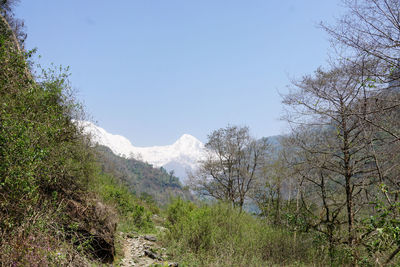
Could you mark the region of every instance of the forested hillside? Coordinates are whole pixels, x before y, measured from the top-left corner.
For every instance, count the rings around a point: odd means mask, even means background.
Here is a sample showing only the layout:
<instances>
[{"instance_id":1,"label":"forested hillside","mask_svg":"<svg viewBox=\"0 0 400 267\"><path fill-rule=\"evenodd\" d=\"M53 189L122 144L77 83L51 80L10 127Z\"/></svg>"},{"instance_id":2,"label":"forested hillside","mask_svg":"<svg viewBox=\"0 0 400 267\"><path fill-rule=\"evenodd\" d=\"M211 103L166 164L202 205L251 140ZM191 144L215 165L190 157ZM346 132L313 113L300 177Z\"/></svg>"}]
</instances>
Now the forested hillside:
<instances>
[{"instance_id":1,"label":"forested hillside","mask_svg":"<svg viewBox=\"0 0 400 267\"><path fill-rule=\"evenodd\" d=\"M155 168L151 165L134 159L127 159L113 154L109 148L102 146L96 146L97 156L96 158L100 165L102 172L111 174L119 180L124 182L130 188L131 192L139 196L144 196L148 195L160 205L166 205L169 201L171 197L180 197L187 200L194 200L188 189L183 187L179 180L172 172L168 173L164 168Z\"/></svg>"}]
</instances>

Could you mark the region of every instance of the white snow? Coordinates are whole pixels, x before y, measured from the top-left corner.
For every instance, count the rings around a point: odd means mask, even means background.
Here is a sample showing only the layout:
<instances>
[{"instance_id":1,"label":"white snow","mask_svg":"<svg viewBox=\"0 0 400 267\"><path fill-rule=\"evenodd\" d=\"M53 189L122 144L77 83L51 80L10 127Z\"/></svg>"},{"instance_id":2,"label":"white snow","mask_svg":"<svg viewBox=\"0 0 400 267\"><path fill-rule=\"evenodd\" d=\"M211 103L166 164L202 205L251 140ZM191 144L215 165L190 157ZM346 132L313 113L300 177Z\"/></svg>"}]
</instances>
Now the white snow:
<instances>
[{"instance_id":1,"label":"white snow","mask_svg":"<svg viewBox=\"0 0 400 267\"><path fill-rule=\"evenodd\" d=\"M198 167L199 161L205 157L205 151L204 144L192 135L183 134L173 145L145 147L134 147L129 140L122 136L109 133L102 128L88 121L79 121L78 124L83 127L85 134L89 134L94 142L108 147L112 150L114 154L128 158L134 158L149 163L156 167L164 167L168 170L174 170L176 175L183 180L187 177L184 170L194 170Z\"/></svg>"}]
</instances>

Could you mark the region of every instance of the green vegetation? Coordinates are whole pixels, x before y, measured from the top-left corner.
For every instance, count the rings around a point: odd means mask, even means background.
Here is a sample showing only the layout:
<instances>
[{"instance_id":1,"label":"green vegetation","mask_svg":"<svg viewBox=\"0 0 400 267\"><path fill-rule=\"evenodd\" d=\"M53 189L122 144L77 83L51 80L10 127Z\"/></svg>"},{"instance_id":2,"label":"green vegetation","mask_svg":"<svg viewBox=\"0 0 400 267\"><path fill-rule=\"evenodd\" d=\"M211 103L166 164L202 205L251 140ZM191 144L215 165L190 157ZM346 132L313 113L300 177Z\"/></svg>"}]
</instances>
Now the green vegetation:
<instances>
[{"instance_id":1,"label":"green vegetation","mask_svg":"<svg viewBox=\"0 0 400 267\"><path fill-rule=\"evenodd\" d=\"M110 175L99 172L96 179L90 183L90 189L94 192L101 198L102 202L112 207L116 210L116 217L118 217L118 222L116 230L117 232L126 233L138 232L142 233L153 232L155 230L153 221L151 219L152 215L160 212L156 204L151 198L141 199L136 197L123 182ZM123 258L123 246L124 241L123 236L116 236L115 241L115 261L117 262Z\"/></svg>"},{"instance_id":2,"label":"green vegetation","mask_svg":"<svg viewBox=\"0 0 400 267\"><path fill-rule=\"evenodd\" d=\"M163 237L163 241L175 259L188 266L263 266L276 264L281 265L323 265L316 249L317 244L312 235L304 234L297 235L287 230L271 226L261 219L244 212L240 212L240 208L233 208L231 204L218 203L211 205L202 205L198 206L180 199L175 199L167 209L167 219L166 226L168 230Z\"/></svg>"},{"instance_id":3,"label":"green vegetation","mask_svg":"<svg viewBox=\"0 0 400 267\"><path fill-rule=\"evenodd\" d=\"M67 69L53 67L35 76L31 72L29 60L33 52L25 52L22 48L20 40L21 33L12 28L19 23L12 16L9 0L0 3L0 170L0 266L60 266L65 265L84 266L90 263L112 263L115 253L114 242L116 229L124 228L145 230L152 229L151 214L147 207L154 211L158 209L152 205L149 196L144 201L129 193L126 187L109 176L98 171L96 155L90 145L90 140L84 135L74 121L82 118L82 108L75 100L69 83Z\"/></svg>"},{"instance_id":4,"label":"green vegetation","mask_svg":"<svg viewBox=\"0 0 400 267\"><path fill-rule=\"evenodd\" d=\"M134 159L127 159L113 154L109 148L102 146L97 146L96 148L97 156L96 157L103 173L107 173L112 175L125 184L130 188L131 192L144 197L149 196L161 205L166 205L169 201L170 196L179 196L188 200L193 198L187 188L183 188L178 178L161 167L162 168L155 168L151 165Z\"/></svg>"},{"instance_id":5,"label":"green vegetation","mask_svg":"<svg viewBox=\"0 0 400 267\"><path fill-rule=\"evenodd\" d=\"M158 209L154 202L148 199L139 199L127 189L129 188L110 175L104 174L99 174L96 179L91 185L91 189L98 194L102 198L103 202L115 207L119 215L119 223L117 229L124 232L139 231L151 231L154 227L153 223L151 220L151 215L158 212Z\"/></svg>"},{"instance_id":6,"label":"green vegetation","mask_svg":"<svg viewBox=\"0 0 400 267\"><path fill-rule=\"evenodd\" d=\"M24 52L20 47L19 41L10 25L15 25L13 17L1 8L0 33L0 194L0 263L5 266L28 265L44 266L49 265L83 265L90 260L108 262L113 260L115 222L112 209L98 201L96 196L89 192L89 182L95 179L96 172L93 155L87 138L81 134L80 129L72 122L82 114L81 106L73 99L66 70L58 67L44 72L34 77L31 73L28 60L33 52Z\"/></svg>"}]
</instances>

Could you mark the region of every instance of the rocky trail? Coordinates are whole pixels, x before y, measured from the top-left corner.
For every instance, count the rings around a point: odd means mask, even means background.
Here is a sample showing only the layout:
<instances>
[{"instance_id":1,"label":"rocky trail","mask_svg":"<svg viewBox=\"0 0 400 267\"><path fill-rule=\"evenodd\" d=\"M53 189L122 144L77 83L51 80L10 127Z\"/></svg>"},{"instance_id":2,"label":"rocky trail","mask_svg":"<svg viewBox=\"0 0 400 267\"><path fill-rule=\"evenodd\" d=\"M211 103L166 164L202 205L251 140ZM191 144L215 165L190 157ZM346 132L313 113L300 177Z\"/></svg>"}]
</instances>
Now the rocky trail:
<instances>
[{"instance_id":1,"label":"rocky trail","mask_svg":"<svg viewBox=\"0 0 400 267\"><path fill-rule=\"evenodd\" d=\"M141 235L135 233L131 234L127 234L124 240L123 250L124 252L124 257L121 261L120 265L121 267L142 266L178 266L178 264L176 263L166 261L165 248L162 248L157 242L156 236L148 235Z\"/></svg>"}]
</instances>

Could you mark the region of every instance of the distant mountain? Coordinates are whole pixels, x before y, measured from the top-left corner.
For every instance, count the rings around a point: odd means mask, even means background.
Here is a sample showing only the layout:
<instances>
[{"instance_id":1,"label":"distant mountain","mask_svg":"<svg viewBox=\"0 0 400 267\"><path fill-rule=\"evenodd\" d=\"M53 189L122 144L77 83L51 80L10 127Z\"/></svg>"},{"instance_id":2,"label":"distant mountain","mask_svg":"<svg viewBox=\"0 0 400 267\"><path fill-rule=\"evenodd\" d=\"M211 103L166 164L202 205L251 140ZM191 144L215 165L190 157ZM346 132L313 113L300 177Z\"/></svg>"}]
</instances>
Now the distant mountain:
<instances>
[{"instance_id":1,"label":"distant mountain","mask_svg":"<svg viewBox=\"0 0 400 267\"><path fill-rule=\"evenodd\" d=\"M109 133L104 129L88 121L80 121L79 125L83 127L84 133L89 134L91 137L93 142L99 145L108 147L116 155L128 159L134 159L145 162L152 165L157 168L162 167L169 172L173 171L175 176L179 177L181 182L185 183L188 171L193 171L198 167L199 163L205 156L205 148L203 143L193 136L188 134L182 135L176 142L171 145L162 146L140 147L134 146L128 139L123 136ZM280 140L282 136L277 135L277 136L268 137L268 140L276 152L281 149Z\"/></svg>"},{"instance_id":2,"label":"distant mountain","mask_svg":"<svg viewBox=\"0 0 400 267\"><path fill-rule=\"evenodd\" d=\"M204 144L194 137L188 134L182 135L174 144L165 146L139 147L133 146L129 140L122 136L109 133L102 128L90 122L84 121L78 122L83 128L85 133L91 135L93 142L103 146L109 147L113 153L124 158L140 160L148 163L158 168L162 167L169 171L174 171L174 175L177 176L184 182L187 176L187 171L192 171L196 169L199 161L205 156L205 151Z\"/></svg>"}]
</instances>

